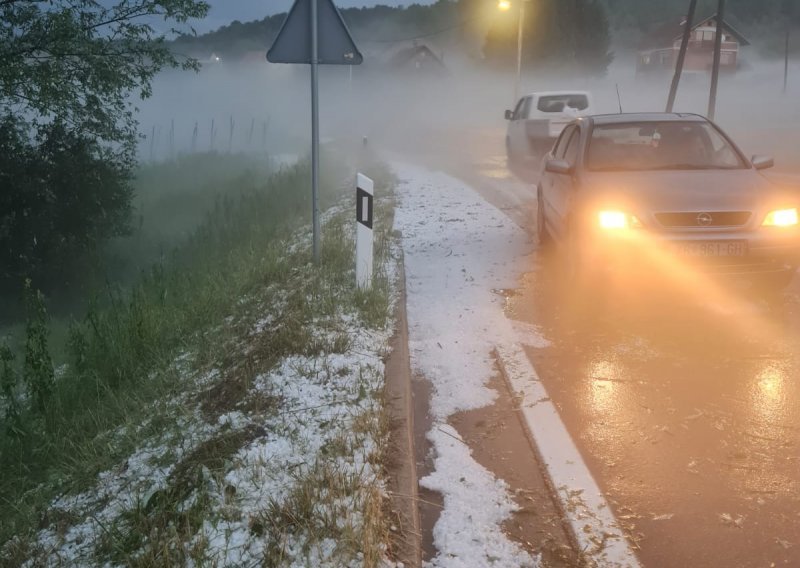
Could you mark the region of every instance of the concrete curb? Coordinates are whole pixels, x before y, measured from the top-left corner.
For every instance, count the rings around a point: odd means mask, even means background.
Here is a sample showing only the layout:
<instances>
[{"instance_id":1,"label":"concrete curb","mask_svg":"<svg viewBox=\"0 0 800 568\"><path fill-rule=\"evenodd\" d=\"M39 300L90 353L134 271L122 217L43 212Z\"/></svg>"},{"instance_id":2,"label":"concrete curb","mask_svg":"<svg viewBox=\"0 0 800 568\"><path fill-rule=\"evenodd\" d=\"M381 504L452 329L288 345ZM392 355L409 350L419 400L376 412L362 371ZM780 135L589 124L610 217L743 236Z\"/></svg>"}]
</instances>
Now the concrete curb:
<instances>
[{"instance_id":1,"label":"concrete curb","mask_svg":"<svg viewBox=\"0 0 800 568\"><path fill-rule=\"evenodd\" d=\"M416 568L422 565L422 556L418 485L417 475L410 359L408 344L408 328L406 310L406 294L404 265L401 258L399 265L400 296L395 315L396 327L391 344L392 349L386 364L386 384L387 404L391 422L390 445L391 458L388 465L390 498L392 510L395 514L399 525L392 535L397 560L406 566Z\"/></svg>"}]
</instances>

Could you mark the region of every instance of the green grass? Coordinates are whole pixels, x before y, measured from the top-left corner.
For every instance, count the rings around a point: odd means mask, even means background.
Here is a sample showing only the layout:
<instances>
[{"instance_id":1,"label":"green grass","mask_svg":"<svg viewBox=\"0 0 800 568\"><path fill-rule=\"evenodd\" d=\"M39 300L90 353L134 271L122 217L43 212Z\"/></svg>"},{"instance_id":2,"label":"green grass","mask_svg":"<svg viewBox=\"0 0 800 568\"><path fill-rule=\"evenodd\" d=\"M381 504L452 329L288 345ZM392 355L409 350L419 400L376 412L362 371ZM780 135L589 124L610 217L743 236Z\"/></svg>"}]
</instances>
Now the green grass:
<instances>
[{"instance_id":1,"label":"green grass","mask_svg":"<svg viewBox=\"0 0 800 568\"><path fill-rule=\"evenodd\" d=\"M57 382L45 413L24 412L13 435L5 427L0 430L0 545L15 535L20 537L16 558L26 558L26 538L33 535L54 496L82 491L94 482L96 475L128 456L145 440L160 435L174 423L175 408L167 402L183 394L188 379L212 368L221 368L225 379L197 396L209 421L243 404L264 413L275 412L278 401L250 396L248 391L253 375L267 370L286 355L344 351L349 347L346 334L329 334L323 342L313 339L307 323L335 314L340 305L354 306L364 321L380 327L390 315L388 275L379 271L371 291L353 290L353 243L342 224L352 222L349 210L325 226L321 266L313 266L308 245L292 251L286 247L293 229L309 221L309 169L304 165L286 169L265 179L246 173L230 187L220 187L211 207L194 231L175 250L145 271L130 289L109 285L92 304L85 319L72 324L66 351L69 368ZM201 498L193 508L176 517L172 507L185 490L184 483L220 456L225 443L205 457L184 463L185 477L173 481L162 506L131 510L115 526L107 527L101 551L104 558L119 559L153 534L160 534L155 543L167 543L176 526L188 532L205 512ZM248 352L241 351L254 317L271 306L281 306L276 328ZM384 231L376 232L377 258L388 258L390 218L383 218ZM344 187L335 182L322 188L323 208L342 198ZM389 173L373 166L379 196L391 182ZM192 368L187 370L173 361L181 353L192 353ZM343 180L345 172L327 163L326 179ZM381 505L367 504L377 516ZM142 566L155 557L145 555Z\"/></svg>"},{"instance_id":2,"label":"green grass","mask_svg":"<svg viewBox=\"0 0 800 568\"><path fill-rule=\"evenodd\" d=\"M194 233L222 198L235 199L250 188L256 187L272 173L267 162L247 155L229 155L212 153L179 157L176 161L142 166L136 174L133 231L130 236L114 240L105 248L103 256L103 278L113 282L132 283L138 278L140 270L148 267L162 256L185 243Z\"/></svg>"},{"instance_id":3,"label":"green grass","mask_svg":"<svg viewBox=\"0 0 800 568\"><path fill-rule=\"evenodd\" d=\"M73 279L54 292L48 300L48 308L53 318L51 324L51 345L53 358L57 365L67 361L67 342L72 319L83 317L93 297L95 304L105 307L111 301L113 294L136 285L141 278L142 271L149 271L154 264L167 261L174 250L184 245L222 201L239 199L243 193L259 186L272 174L267 160L245 155L229 155L212 153L180 157L176 161L142 165L136 173L131 232L129 236L113 239L93 256L77 259ZM22 307L22 287L19 293L10 297L0 297L0 305L6 305L0 312L0 341L6 341L16 351L20 351L24 340L24 311Z\"/></svg>"},{"instance_id":4,"label":"green grass","mask_svg":"<svg viewBox=\"0 0 800 568\"><path fill-rule=\"evenodd\" d=\"M279 293L298 268L311 266L308 248L287 252L287 238L295 228L309 220L309 169L304 164L273 175L264 181L249 173L235 181L235 187L220 187L222 195L194 231L174 251L149 268L130 289L110 285L92 304L86 318L72 325L68 351L69 368L57 382L44 413L24 412L12 435L4 426L0 434L0 545L14 535L31 535L48 503L58 494L85 489L99 473L130 454L142 440L159 432L163 425L155 417L171 413L165 402L181 394L187 376L173 361L180 352L196 353L199 364L223 362L232 377L246 376L247 365L269 368L278 358L301 349L342 349L343 345L311 345L303 324L313 315L329 313L342 301L353 302L365 318L376 322L388 316L388 281L380 276L371 292L352 292L352 298L341 298L341 285L352 276L352 246L341 229L331 224L323 244L323 265L286 297ZM247 320L245 310L286 301L284 325L255 354L238 360L229 353L237 332L217 325L227 317ZM322 204L324 208L340 198L344 189L333 182L322 188ZM332 164L325 165L326 179L338 182L346 174ZM388 236L379 238L379 248L385 252Z\"/></svg>"}]
</instances>

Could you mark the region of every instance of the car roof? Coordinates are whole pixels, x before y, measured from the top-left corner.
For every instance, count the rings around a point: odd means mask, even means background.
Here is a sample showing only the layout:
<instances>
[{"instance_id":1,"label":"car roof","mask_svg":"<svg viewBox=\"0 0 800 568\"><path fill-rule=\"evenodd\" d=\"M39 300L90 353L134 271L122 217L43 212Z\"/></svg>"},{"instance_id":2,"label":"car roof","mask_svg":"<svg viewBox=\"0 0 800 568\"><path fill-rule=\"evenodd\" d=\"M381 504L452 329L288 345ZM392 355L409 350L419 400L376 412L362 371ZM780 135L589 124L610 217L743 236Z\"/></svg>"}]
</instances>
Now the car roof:
<instances>
[{"instance_id":1,"label":"car roof","mask_svg":"<svg viewBox=\"0 0 800 568\"><path fill-rule=\"evenodd\" d=\"M698 114L686 113L620 113L618 114L613 114L593 115L585 118L582 120L589 120L592 124L597 125L648 122L709 122L706 118Z\"/></svg>"},{"instance_id":2,"label":"car roof","mask_svg":"<svg viewBox=\"0 0 800 568\"><path fill-rule=\"evenodd\" d=\"M568 95L572 96L577 95L581 95L591 97L591 93L587 91L571 90L564 90L562 91L546 91L534 92L527 95L531 97L554 96L563 96Z\"/></svg>"}]
</instances>

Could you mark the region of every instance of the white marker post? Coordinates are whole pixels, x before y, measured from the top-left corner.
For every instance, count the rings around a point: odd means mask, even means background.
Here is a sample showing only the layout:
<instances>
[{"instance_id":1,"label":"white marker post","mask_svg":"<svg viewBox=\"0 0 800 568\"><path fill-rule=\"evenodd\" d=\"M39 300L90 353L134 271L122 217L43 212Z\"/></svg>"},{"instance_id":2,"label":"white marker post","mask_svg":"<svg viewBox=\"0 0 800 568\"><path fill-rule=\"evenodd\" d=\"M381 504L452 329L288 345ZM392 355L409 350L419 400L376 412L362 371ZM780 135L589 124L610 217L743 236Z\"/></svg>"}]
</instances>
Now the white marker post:
<instances>
[{"instance_id":1,"label":"white marker post","mask_svg":"<svg viewBox=\"0 0 800 568\"><path fill-rule=\"evenodd\" d=\"M373 245L374 241L373 228L373 213L374 185L373 180L358 172L357 177L356 200L356 219L357 223L356 240L356 278L357 286L361 289L369 289L372 285L373 263Z\"/></svg>"}]
</instances>

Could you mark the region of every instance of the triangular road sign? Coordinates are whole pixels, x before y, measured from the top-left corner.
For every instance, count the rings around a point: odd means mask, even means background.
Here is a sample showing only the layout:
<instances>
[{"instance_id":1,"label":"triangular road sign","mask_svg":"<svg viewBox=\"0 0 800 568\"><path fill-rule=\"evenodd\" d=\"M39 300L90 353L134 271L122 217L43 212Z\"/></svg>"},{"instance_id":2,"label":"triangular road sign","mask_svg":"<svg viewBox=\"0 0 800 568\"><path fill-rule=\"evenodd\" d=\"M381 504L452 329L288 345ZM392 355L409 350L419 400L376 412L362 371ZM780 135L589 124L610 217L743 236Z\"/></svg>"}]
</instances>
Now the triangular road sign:
<instances>
[{"instance_id":1,"label":"triangular road sign","mask_svg":"<svg viewBox=\"0 0 800 568\"><path fill-rule=\"evenodd\" d=\"M331 0L316 0L318 21L318 64L358 65L362 63L363 57L357 48L347 27L338 10ZM275 63L312 64L311 49L311 0L296 0L281 28L276 39L267 54L268 61Z\"/></svg>"}]
</instances>

